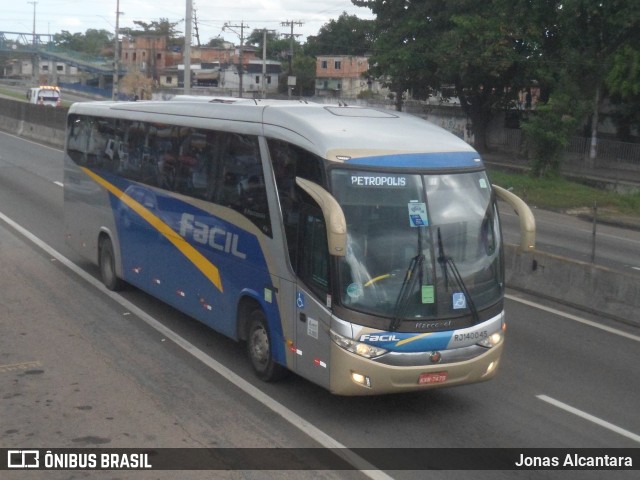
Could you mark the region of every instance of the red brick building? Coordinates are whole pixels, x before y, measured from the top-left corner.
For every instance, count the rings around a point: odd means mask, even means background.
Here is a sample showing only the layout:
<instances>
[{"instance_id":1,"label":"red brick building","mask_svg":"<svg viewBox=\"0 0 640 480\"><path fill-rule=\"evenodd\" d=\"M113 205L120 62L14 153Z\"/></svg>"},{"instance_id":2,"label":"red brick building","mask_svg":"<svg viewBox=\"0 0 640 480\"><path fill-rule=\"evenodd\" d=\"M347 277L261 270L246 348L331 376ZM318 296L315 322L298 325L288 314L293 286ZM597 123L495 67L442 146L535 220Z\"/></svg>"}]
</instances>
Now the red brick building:
<instances>
[{"instance_id":1,"label":"red brick building","mask_svg":"<svg viewBox=\"0 0 640 480\"><path fill-rule=\"evenodd\" d=\"M375 87L373 80L368 78L366 73L369 69L369 64L368 57L361 56L339 55L330 55L316 57L316 95L321 96L330 96L344 98L356 98L358 94L364 91L369 90Z\"/></svg>"}]
</instances>

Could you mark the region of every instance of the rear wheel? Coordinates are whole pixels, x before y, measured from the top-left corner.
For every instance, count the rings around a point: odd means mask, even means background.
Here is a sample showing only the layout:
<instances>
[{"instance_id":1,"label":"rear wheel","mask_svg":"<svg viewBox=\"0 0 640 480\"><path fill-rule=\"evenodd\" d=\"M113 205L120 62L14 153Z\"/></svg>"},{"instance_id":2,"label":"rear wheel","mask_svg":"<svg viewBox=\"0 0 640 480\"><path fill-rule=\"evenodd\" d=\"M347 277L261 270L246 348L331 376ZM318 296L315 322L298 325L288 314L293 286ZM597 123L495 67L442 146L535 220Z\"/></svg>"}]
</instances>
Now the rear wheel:
<instances>
[{"instance_id":1,"label":"rear wheel","mask_svg":"<svg viewBox=\"0 0 640 480\"><path fill-rule=\"evenodd\" d=\"M116 274L114 249L111 241L107 236L100 241L99 248L99 267L102 281L109 290L115 291L122 290L124 283Z\"/></svg>"},{"instance_id":2,"label":"rear wheel","mask_svg":"<svg viewBox=\"0 0 640 480\"><path fill-rule=\"evenodd\" d=\"M249 324L247 340L247 351L256 375L261 379L268 382L279 380L285 376L287 371L284 367L275 362L273 358L270 338L270 334L264 314L259 308L251 312L249 318Z\"/></svg>"}]
</instances>

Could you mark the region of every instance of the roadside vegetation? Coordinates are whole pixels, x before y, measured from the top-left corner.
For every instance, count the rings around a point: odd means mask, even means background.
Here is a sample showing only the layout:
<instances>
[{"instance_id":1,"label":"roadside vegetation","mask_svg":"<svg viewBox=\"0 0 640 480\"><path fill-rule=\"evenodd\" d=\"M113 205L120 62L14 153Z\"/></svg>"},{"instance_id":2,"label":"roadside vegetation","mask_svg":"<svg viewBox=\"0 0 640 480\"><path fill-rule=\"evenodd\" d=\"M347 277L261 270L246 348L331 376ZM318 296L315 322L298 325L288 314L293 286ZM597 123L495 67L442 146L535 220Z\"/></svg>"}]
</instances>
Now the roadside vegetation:
<instances>
[{"instance_id":1,"label":"roadside vegetation","mask_svg":"<svg viewBox=\"0 0 640 480\"><path fill-rule=\"evenodd\" d=\"M510 173L490 168L488 174L492 183L496 184L508 189L526 201L530 206L558 211L578 213L583 212L590 212L596 205L600 216L611 216L620 215L640 221L640 192L633 194L622 194L592 187L568 180L559 176L549 176L541 178L527 173Z\"/></svg>"},{"instance_id":2,"label":"roadside vegetation","mask_svg":"<svg viewBox=\"0 0 640 480\"><path fill-rule=\"evenodd\" d=\"M5 88L0 88L0 95L4 96L5 97L9 97L25 102L27 101L24 93L21 94L13 90Z\"/></svg>"}]
</instances>

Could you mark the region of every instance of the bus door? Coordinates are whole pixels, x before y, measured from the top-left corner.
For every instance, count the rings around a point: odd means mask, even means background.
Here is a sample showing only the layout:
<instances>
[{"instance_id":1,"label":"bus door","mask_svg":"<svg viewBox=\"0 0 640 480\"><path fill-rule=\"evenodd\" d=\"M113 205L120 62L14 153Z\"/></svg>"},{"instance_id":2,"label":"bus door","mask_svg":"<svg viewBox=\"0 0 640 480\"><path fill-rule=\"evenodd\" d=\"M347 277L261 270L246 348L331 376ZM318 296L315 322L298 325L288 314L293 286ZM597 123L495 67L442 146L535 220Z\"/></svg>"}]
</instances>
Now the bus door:
<instances>
[{"instance_id":1,"label":"bus door","mask_svg":"<svg viewBox=\"0 0 640 480\"><path fill-rule=\"evenodd\" d=\"M300 210L297 241L297 280L295 296L295 308L294 323L296 358L295 370L301 375L320 385L329 388L329 373L331 302L330 292L329 257L325 224L322 212L318 206L303 204Z\"/></svg>"}]
</instances>

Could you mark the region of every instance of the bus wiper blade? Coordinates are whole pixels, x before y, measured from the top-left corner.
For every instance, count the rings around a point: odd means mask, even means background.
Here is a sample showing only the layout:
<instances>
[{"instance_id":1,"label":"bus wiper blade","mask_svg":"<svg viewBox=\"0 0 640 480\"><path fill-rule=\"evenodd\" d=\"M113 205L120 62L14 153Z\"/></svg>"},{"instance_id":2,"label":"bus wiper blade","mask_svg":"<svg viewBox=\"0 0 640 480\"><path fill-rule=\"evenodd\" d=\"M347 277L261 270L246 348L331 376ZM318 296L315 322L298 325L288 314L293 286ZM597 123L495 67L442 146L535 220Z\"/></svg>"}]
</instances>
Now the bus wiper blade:
<instances>
[{"instance_id":1,"label":"bus wiper blade","mask_svg":"<svg viewBox=\"0 0 640 480\"><path fill-rule=\"evenodd\" d=\"M412 258L408 268L395 304L393 318L390 325L389 330L394 332L399 326L404 316L409 298L418 277L416 273L421 271L424 263L425 257L422 253Z\"/></svg>"},{"instance_id":2,"label":"bus wiper blade","mask_svg":"<svg viewBox=\"0 0 640 480\"><path fill-rule=\"evenodd\" d=\"M454 261L451 257L446 257L446 260L450 267L453 273L455 280L462 290L466 298L468 307L471 312L474 323L475 324L479 323L479 316L474 302L460 274Z\"/></svg>"},{"instance_id":3,"label":"bus wiper blade","mask_svg":"<svg viewBox=\"0 0 640 480\"><path fill-rule=\"evenodd\" d=\"M442 266L443 274L445 282L445 289L449 290L448 289L449 280L448 282L447 258L444 253L444 249L442 239L440 226L437 229L438 254L437 262Z\"/></svg>"},{"instance_id":4,"label":"bus wiper blade","mask_svg":"<svg viewBox=\"0 0 640 480\"><path fill-rule=\"evenodd\" d=\"M457 284L462 290L467 302L468 307L471 312L474 324L479 323L479 317L476 306L454 261L450 256L445 255L440 229L438 226L437 232L438 250L438 262L442 265L445 282L445 288L448 289L449 278L448 273L448 266L451 270L454 278Z\"/></svg>"}]
</instances>

